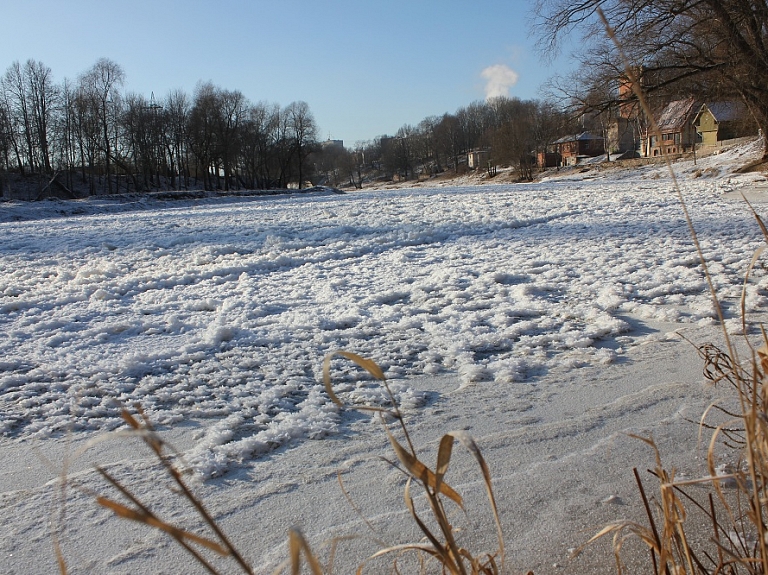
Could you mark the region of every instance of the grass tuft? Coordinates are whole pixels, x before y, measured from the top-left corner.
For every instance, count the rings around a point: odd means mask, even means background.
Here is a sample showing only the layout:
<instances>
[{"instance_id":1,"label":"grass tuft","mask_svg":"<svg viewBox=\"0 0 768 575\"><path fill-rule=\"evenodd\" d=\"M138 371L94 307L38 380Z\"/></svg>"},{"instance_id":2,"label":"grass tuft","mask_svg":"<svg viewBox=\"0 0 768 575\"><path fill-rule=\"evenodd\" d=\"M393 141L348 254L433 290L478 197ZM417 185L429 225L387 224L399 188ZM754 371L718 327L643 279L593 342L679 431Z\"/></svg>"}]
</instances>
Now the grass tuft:
<instances>
[{"instance_id":1,"label":"grass tuft","mask_svg":"<svg viewBox=\"0 0 768 575\"><path fill-rule=\"evenodd\" d=\"M707 453L708 476L688 481L675 480L675 470L664 467L657 445L649 438L639 438L655 451L656 465L650 472L658 483L656 496L650 499L636 469L636 482L646 511L647 525L629 521L618 521L603 528L586 545L612 534L617 570L621 574L625 571L620 552L627 537L636 537L650 549L651 571L654 575L704 574L709 575L768 574L768 528L766 521L768 497L768 336L762 328L762 345L757 349L748 338L745 299L749 275L766 247L757 249L745 273L741 302L741 318L747 357L745 361L740 360L736 345L725 327L724 315L695 230L671 163L666 156L667 165L723 331L725 350L709 343L697 348L704 362L704 376L716 385L726 382L735 392L736 409L727 409L715 404L702 415L701 428L712 432ZM625 72L655 134L661 135L633 69L602 10L598 6L595 10L602 20L608 36L615 44L624 63ZM715 448L720 445L733 449L736 463L728 474L719 473L715 461ZM714 409L727 416L727 422L717 425L707 425L707 418ZM768 229L745 197L767 244ZM691 486L707 487L707 495L703 501L692 494ZM706 522L688 522L690 509L706 518ZM727 481L736 488L733 492L725 490L723 484ZM712 530L702 541L702 529Z\"/></svg>"},{"instance_id":2,"label":"grass tuft","mask_svg":"<svg viewBox=\"0 0 768 575\"><path fill-rule=\"evenodd\" d=\"M454 575L497 575L503 572L505 558L502 527L493 491L489 468L477 444L471 436L463 431L447 433L440 439L435 466L431 468L419 458L401 412L380 367L372 360L347 351L337 351L325 357L323 365L323 378L328 397L343 409L371 411L378 415L395 457L391 464L407 475L404 493L405 505L411 517L424 535L423 541L408 544L388 545L378 538L381 549L360 563L356 573L362 574L369 562L380 557L394 555L392 566L394 573L400 573L398 561L405 554L416 554L420 573L428 573L435 565L442 573ZM158 434L140 406L136 406L136 415L123 409L122 417L130 429L130 434L140 439L155 455L165 476L172 480L175 493L184 499L188 507L194 509L209 532L203 535L162 519L159 512L145 503L123 482L101 467L95 468L124 501L102 495L95 494L95 503L109 510L118 518L143 524L167 534L189 553L196 563L212 574L219 574L209 554L230 558L242 573L254 573L244 556L232 543L198 497L192 491L184 480L182 467L170 448ZM498 549L491 553L474 553L459 544L447 507L450 503L463 511L464 501L460 494L445 481L453 452L453 446L457 441L469 451L478 464L490 505L498 541ZM388 396L391 407L348 406L332 391L331 362L335 356L351 361L380 381ZM288 535L288 558L275 570L274 575L280 575L288 569L291 575L299 575L304 563L312 575L331 575L338 543L351 537L338 537L331 542L328 560L324 566L299 529L291 528ZM412 490L420 489L428 503L431 516L426 518L417 511ZM54 546L61 574L66 574L67 570L62 551L55 536ZM354 510L362 517L362 513L349 496L339 475L341 489ZM370 529L376 532L371 522L363 518ZM395 421L396 431L390 428Z\"/></svg>"},{"instance_id":3,"label":"grass tuft","mask_svg":"<svg viewBox=\"0 0 768 575\"><path fill-rule=\"evenodd\" d=\"M254 573L242 555L234 546L208 511L200 499L196 497L183 479L181 469L166 450L166 444L155 431L154 427L138 405L137 410L141 420L139 420L126 410L121 411L123 419L136 434L153 452L161 464L166 475L171 478L177 489L177 493L194 509L211 531L211 536L205 537L169 523L159 518L158 514L132 493L130 489L102 468L96 468L99 472L132 506L126 505L104 496L96 496L96 503L110 510L119 518L135 521L164 532L170 536L189 553L208 572L212 574L219 573L198 547L211 551L219 555L232 558L243 573Z\"/></svg>"},{"instance_id":4,"label":"grass tuft","mask_svg":"<svg viewBox=\"0 0 768 575\"><path fill-rule=\"evenodd\" d=\"M433 561L440 565L443 573L454 575L495 575L502 572L505 558L503 532L493 490L489 468L479 448L473 438L463 430L445 434L440 440L435 467L431 468L419 458L401 412L380 367L371 360L346 351L338 351L327 355L324 361L323 375L326 392L340 407L348 409L374 411L379 414L381 423L399 464L391 463L408 476L404 492L406 508L425 538L425 542L387 546L368 558L366 562L382 556L411 552L416 554L423 571ZM475 554L459 545L446 507L447 499L463 510L463 497L445 481L453 450L453 445L458 440L474 457L481 471L497 534L498 548L494 553ZM334 394L330 372L331 361L337 355L352 361L381 381L392 405L390 409L353 406L347 406ZM420 516L415 506L412 491L414 485L422 491L429 505L432 520L438 529L428 527L426 520ZM394 420L399 428L407 448L397 439L387 423L388 419ZM362 573L365 562L358 568L358 573ZM396 559L393 568L397 568Z\"/></svg>"}]
</instances>

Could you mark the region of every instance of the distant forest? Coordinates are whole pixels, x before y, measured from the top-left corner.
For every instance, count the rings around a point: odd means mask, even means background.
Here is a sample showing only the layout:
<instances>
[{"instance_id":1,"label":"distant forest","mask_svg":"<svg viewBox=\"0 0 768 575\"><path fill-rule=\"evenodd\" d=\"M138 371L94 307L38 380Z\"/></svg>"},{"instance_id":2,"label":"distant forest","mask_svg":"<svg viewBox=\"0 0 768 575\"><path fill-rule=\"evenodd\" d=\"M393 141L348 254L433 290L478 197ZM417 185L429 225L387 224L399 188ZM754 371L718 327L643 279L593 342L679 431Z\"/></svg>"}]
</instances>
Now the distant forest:
<instances>
[{"instance_id":1,"label":"distant forest","mask_svg":"<svg viewBox=\"0 0 768 575\"><path fill-rule=\"evenodd\" d=\"M404 125L392 136L381 136L348 149L335 142L319 142L316 122L308 104L299 100L284 107L273 103L253 103L241 92L201 82L191 95L177 89L160 98L122 91L126 74L116 62L102 58L74 81L54 82L51 69L39 61L14 62L0 79L0 168L7 181L9 173L37 183L40 198L48 192L72 197L123 192L199 189L211 190L272 189L320 184L362 186L365 179L409 179L421 174L461 169L468 150L494 149L494 164L518 165L523 176L532 169L532 151L541 148L567 125L566 115L544 102L502 98L473 103L455 112L426 118L416 126Z\"/></svg>"},{"instance_id":2,"label":"distant forest","mask_svg":"<svg viewBox=\"0 0 768 575\"><path fill-rule=\"evenodd\" d=\"M542 54L556 54L565 39L577 30L580 42L574 56L581 66L570 75L549 81L547 101L501 97L472 103L452 113L427 117L415 125L404 125L393 135L383 135L347 148L337 142L318 142L318 127L307 103L299 101L288 104L252 103L240 92L201 82L191 95L176 90L161 98L122 92L126 75L118 63L102 58L74 81L54 82L50 68L38 61L14 62L0 79L0 187L5 198L12 178L38 182L38 198L54 188L70 196L163 189L233 190L296 187L318 184L360 186L373 179L406 179L466 168L467 152L483 150L489 170L498 164L516 167L521 179L531 179L536 156L559 138L586 130L596 133L608 152L616 151L608 129L631 108L638 135L653 129L651 118L670 100L691 97L709 102L742 102L762 134L768 133L768 18L765 2L734 0L657 0L638 4L621 0L550 1L536 3L534 28ZM642 90L649 105L640 113L636 95Z\"/></svg>"}]
</instances>

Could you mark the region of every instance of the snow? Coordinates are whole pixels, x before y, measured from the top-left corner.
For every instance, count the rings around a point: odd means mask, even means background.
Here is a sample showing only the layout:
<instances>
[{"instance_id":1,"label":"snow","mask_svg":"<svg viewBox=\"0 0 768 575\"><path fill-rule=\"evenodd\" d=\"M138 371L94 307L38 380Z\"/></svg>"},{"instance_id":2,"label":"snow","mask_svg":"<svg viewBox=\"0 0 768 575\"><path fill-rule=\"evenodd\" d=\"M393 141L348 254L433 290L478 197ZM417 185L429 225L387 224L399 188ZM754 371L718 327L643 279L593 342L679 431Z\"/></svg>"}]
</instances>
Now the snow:
<instances>
[{"instance_id":1,"label":"snow","mask_svg":"<svg viewBox=\"0 0 768 575\"><path fill-rule=\"evenodd\" d=\"M712 303L672 181L661 165L629 171L592 170L530 184L371 190L334 195L209 198L176 201L108 199L0 205L0 431L14 446L74 434L87 437L121 427L120 408L140 404L153 422L162 427L194 422L195 429L185 449L186 463L204 479L224 475L289 445L293 450L310 440L337 437L345 428L345 419L322 389L320 371L323 356L341 348L374 359L385 371L395 395L407 414L418 414L428 404L430 391L412 384L416 376L456 377L455 391L523 390L542 384L548 374L606 368L650 341L665 341L664 334L634 337L638 322L703 328L716 322ZM766 185L762 174L733 175L731 168L758 152L756 143L675 167L715 285L726 306L736 307L747 265L763 240L746 205L728 195ZM352 405L381 405L388 401L379 386L342 361L333 364L337 395ZM768 303L768 275L759 265L753 271L746 301L749 311L764 311ZM728 329L740 334L741 321L729 320Z\"/></svg>"}]
</instances>

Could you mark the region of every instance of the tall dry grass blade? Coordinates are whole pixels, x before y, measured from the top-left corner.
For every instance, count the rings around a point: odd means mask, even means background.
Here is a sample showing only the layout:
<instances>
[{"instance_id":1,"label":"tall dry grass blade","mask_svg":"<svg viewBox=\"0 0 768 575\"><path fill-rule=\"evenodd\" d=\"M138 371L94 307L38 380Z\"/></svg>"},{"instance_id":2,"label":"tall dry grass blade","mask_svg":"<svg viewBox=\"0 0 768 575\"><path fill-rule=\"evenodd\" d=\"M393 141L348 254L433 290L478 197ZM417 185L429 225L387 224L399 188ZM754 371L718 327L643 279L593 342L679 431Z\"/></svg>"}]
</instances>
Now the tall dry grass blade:
<instances>
[{"instance_id":1,"label":"tall dry grass blade","mask_svg":"<svg viewBox=\"0 0 768 575\"><path fill-rule=\"evenodd\" d=\"M353 540L358 538L357 534L350 536L340 536L334 537L331 541L330 550L329 550L327 567L324 572L329 574L333 574L335 559L339 543L343 541L348 541Z\"/></svg>"},{"instance_id":2,"label":"tall dry grass blade","mask_svg":"<svg viewBox=\"0 0 768 575\"><path fill-rule=\"evenodd\" d=\"M375 540L377 544L384 546L385 544L381 539L376 529L368 519L368 518L364 516L361 510L352 498L344 485L340 470L337 473L337 480L345 498L357 515L374 535L376 538Z\"/></svg>"},{"instance_id":3,"label":"tall dry grass blade","mask_svg":"<svg viewBox=\"0 0 768 575\"><path fill-rule=\"evenodd\" d=\"M768 228L764 223L762 219L757 213L752 205L742 193L742 198L749 207L759 226L763 235L764 239L768 244Z\"/></svg>"},{"instance_id":4,"label":"tall dry grass blade","mask_svg":"<svg viewBox=\"0 0 768 575\"><path fill-rule=\"evenodd\" d=\"M323 575L322 567L310 548L301 531L296 528L291 528L289 532L289 552L291 564L291 575L299 575L301 566L301 554L302 550L307 563L311 571L312 575Z\"/></svg>"},{"instance_id":5,"label":"tall dry grass blade","mask_svg":"<svg viewBox=\"0 0 768 575\"><path fill-rule=\"evenodd\" d=\"M445 474L450 463L454 439L450 434L446 434L441 439L438 450L436 467L435 468L435 489L438 493Z\"/></svg>"},{"instance_id":6,"label":"tall dry grass blade","mask_svg":"<svg viewBox=\"0 0 768 575\"><path fill-rule=\"evenodd\" d=\"M158 436L149 420L144 413L140 405L136 407L144 422L140 422L124 408L121 413L122 417L144 442L153 451L164 470L172 479L183 497L197 512L209 528L213 531L222 547L226 551L225 555L232 557L245 573L251 574L252 570L240 552L232 543L198 498L192 492L182 478L181 473L164 452L165 442ZM102 469L97 468L102 475L145 513L151 515L151 511L142 504L121 485ZM210 570L213 570L202 557L182 539L176 539L186 550L194 555L195 559Z\"/></svg>"},{"instance_id":7,"label":"tall dry grass blade","mask_svg":"<svg viewBox=\"0 0 768 575\"><path fill-rule=\"evenodd\" d=\"M651 557L655 575L658 575L658 567L654 550L660 548L660 539L653 515L643 484L638 472L637 468L633 468L633 473L642 499L653 537L653 546L651 546Z\"/></svg>"},{"instance_id":8,"label":"tall dry grass blade","mask_svg":"<svg viewBox=\"0 0 768 575\"><path fill-rule=\"evenodd\" d=\"M473 455L480 466L497 529L502 568L504 563L504 545L500 519L490 479L489 469L475 441L463 431L449 433L442 437L438 449L435 471L426 466L417 455L403 418L393 394L387 383L382 370L373 361L348 352L335 352L325 356L323 370L324 383L329 396L340 407L348 407L333 392L330 371L331 360L337 355L351 360L381 381L393 406L391 410L380 409L380 414L387 413L394 416L403 432L409 448L405 448L395 437L383 416L381 420L385 432L400 465L389 462L408 476L404 493L406 506L416 524L430 543L432 547L420 545L392 546L382 549L367 560L390 553L408 550L425 551L443 566L443 570L455 575L468 575L465 560L469 563L472 575L481 575L485 573L496 575L499 571L494 555L486 554L484 561L458 546L454 537L454 530L444 506L443 496L451 500L463 511L463 498L444 481L451 459L454 441L459 440ZM437 530L432 530L417 513L411 493L411 487L414 479L425 489L425 496L444 543L437 536ZM349 500L348 495L342 484L342 489ZM365 561L358 571L362 571Z\"/></svg>"},{"instance_id":9,"label":"tall dry grass blade","mask_svg":"<svg viewBox=\"0 0 768 575\"><path fill-rule=\"evenodd\" d=\"M740 300L741 319L742 325L742 331L745 336L747 335L746 318L746 301L748 281L751 273L758 260L768 246L761 246L754 253L745 273Z\"/></svg>"},{"instance_id":10,"label":"tall dry grass blade","mask_svg":"<svg viewBox=\"0 0 768 575\"><path fill-rule=\"evenodd\" d=\"M404 448L397 440L387 428L386 432L393 449L398 458L409 474L420 481L426 486L430 487L436 492L444 495L456 503L459 507L463 509L463 501L461 497L455 490L445 483L441 481L439 485L435 474L416 457Z\"/></svg>"},{"instance_id":11,"label":"tall dry grass blade","mask_svg":"<svg viewBox=\"0 0 768 575\"><path fill-rule=\"evenodd\" d=\"M328 354L324 357L323 372L324 386L330 398L340 407L362 411L368 411L377 412L382 415L386 414L395 418L398 422L411 452L415 456L416 452L396 400L387 382L383 371L374 361L350 352L339 350ZM380 381L392 405L391 409L379 407L357 406L348 406L338 398L332 388L330 373L330 362L336 355L349 359L367 371Z\"/></svg>"},{"instance_id":12,"label":"tall dry grass blade","mask_svg":"<svg viewBox=\"0 0 768 575\"><path fill-rule=\"evenodd\" d=\"M662 148L662 155L672 179L674 187L680 203L688 229L705 276L716 313L720 322L727 346L732 358L738 358L725 326L723 311L717 296L717 292L691 217L669 157ZM642 109L650 123L654 135L661 140L662 134L654 115L646 99L634 69L601 7L598 5L595 10L602 22L609 38L617 49L632 90L638 99Z\"/></svg>"},{"instance_id":13,"label":"tall dry grass blade","mask_svg":"<svg viewBox=\"0 0 768 575\"><path fill-rule=\"evenodd\" d=\"M424 544L402 544L388 547L377 551L369 557L366 560L356 571L358 575L362 574L366 563L374 559L388 555L393 553L397 553L407 551L415 551L429 555L434 558L438 558L438 554L432 546Z\"/></svg>"},{"instance_id":14,"label":"tall dry grass blade","mask_svg":"<svg viewBox=\"0 0 768 575\"><path fill-rule=\"evenodd\" d=\"M720 526L718 522L714 502L714 497L709 492L708 497L710 512L710 516L712 520L713 534L713 538L718 554L718 561L717 563L718 569L719 571L724 564L724 558L720 536Z\"/></svg>"},{"instance_id":15,"label":"tall dry grass blade","mask_svg":"<svg viewBox=\"0 0 768 575\"><path fill-rule=\"evenodd\" d=\"M97 503L102 506L109 509L118 516L154 527L169 534L176 539L191 541L223 556L228 556L229 554L227 549L213 541L190 532L176 527L159 519L153 514L135 510L100 495L97 499Z\"/></svg>"},{"instance_id":16,"label":"tall dry grass blade","mask_svg":"<svg viewBox=\"0 0 768 575\"><path fill-rule=\"evenodd\" d=\"M67 575L67 571L66 562L63 555L58 537L55 533L52 534L53 540L54 551L55 555L58 569L60 575Z\"/></svg>"},{"instance_id":17,"label":"tall dry grass blade","mask_svg":"<svg viewBox=\"0 0 768 575\"><path fill-rule=\"evenodd\" d=\"M152 511L148 508L121 484L103 469L97 467L97 471L109 482L138 508L145 516L153 516ZM197 550L190 546L184 538L175 537L173 533L169 533L194 559L210 573L216 575L217 572L210 564ZM96 498L98 503L99 497Z\"/></svg>"},{"instance_id":18,"label":"tall dry grass blade","mask_svg":"<svg viewBox=\"0 0 768 575\"><path fill-rule=\"evenodd\" d=\"M460 573L459 567L451 556L448 546L441 543L419 516L415 508L414 502L411 493L411 480L409 477L404 490L404 499L408 510L421 531L423 532L432 545L435 552L435 556L439 558L442 564L448 568L453 574Z\"/></svg>"},{"instance_id":19,"label":"tall dry grass blade","mask_svg":"<svg viewBox=\"0 0 768 575\"><path fill-rule=\"evenodd\" d=\"M121 418L132 428L137 430L141 428L139 423L127 409L121 409Z\"/></svg>"},{"instance_id":20,"label":"tall dry grass blade","mask_svg":"<svg viewBox=\"0 0 768 575\"><path fill-rule=\"evenodd\" d=\"M636 522L628 521L621 521L607 525L594 535L585 543L574 551L571 556L573 558L577 557L590 545L608 535L613 535L613 547L617 570L620 575L623 571L620 553L621 546L625 538L622 534L628 530L633 535L639 538L649 549L653 558L659 551L658 538L652 531ZM658 575L658 569L655 558L653 562L654 569L654 573Z\"/></svg>"},{"instance_id":21,"label":"tall dry grass blade","mask_svg":"<svg viewBox=\"0 0 768 575\"><path fill-rule=\"evenodd\" d=\"M746 332L745 320L746 316L745 302L746 296L746 287L749 276L757 261L768 246L762 245L754 254L745 274L744 284L742 292L741 305L742 322L743 330ZM750 209L763 235L765 242L768 243L768 229L762 219L742 192L742 197L744 201Z\"/></svg>"},{"instance_id":22,"label":"tall dry grass blade","mask_svg":"<svg viewBox=\"0 0 768 575\"><path fill-rule=\"evenodd\" d=\"M468 450L474 456L480 467L484 483L494 519L496 527L499 546L499 552L503 568L505 558L504 539L502 527L495 498L492 487L490 470L481 452L474 439L466 431L460 430L446 434L460 441Z\"/></svg>"},{"instance_id":23,"label":"tall dry grass blade","mask_svg":"<svg viewBox=\"0 0 768 575\"><path fill-rule=\"evenodd\" d=\"M346 406L336 395L333 390L330 373L331 360L336 356L340 356L350 360L365 370L377 379L384 381L385 377L383 371L374 361L353 353L341 350L326 354L323 364L323 378L325 389L332 401L342 408Z\"/></svg>"}]
</instances>

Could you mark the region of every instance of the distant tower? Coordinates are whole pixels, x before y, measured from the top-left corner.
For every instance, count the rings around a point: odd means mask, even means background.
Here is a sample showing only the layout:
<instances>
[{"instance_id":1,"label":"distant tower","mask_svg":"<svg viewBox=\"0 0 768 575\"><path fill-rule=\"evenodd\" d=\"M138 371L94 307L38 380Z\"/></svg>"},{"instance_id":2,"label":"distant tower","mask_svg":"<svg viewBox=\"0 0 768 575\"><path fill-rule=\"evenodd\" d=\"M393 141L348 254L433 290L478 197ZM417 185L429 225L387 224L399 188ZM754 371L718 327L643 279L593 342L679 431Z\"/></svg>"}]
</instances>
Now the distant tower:
<instances>
[{"instance_id":1,"label":"distant tower","mask_svg":"<svg viewBox=\"0 0 768 575\"><path fill-rule=\"evenodd\" d=\"M640 105L634 93L632 81L626 74L619 77L618 95L619 99L619 116L627 121L638 117L640 110ZM639 78L639 70L635 70L635 79ZM641 84L641 80L636 80Z\"/></svg>"},{"instance_id":2,"label":"distant tower","mask_svg":"<svg viewBox=\"0 0 768 575\"><path fill-rule=\"evenodd\" d=\"M155 98L154 91L152 91L151 94L149 105L147 108L155 112L163 108L163 106L157 103Z\"/></svg>"}]
</instances>

